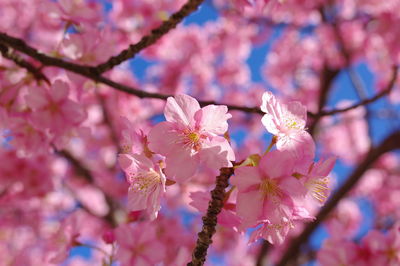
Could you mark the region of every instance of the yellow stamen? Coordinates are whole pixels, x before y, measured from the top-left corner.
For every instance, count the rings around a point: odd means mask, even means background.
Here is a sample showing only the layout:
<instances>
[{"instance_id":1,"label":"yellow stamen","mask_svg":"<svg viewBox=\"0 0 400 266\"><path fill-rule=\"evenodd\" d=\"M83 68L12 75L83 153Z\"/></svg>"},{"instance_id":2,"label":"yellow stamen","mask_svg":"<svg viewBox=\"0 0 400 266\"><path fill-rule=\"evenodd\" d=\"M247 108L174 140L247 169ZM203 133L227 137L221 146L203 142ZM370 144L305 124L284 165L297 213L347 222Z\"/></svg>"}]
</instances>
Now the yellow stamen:
<instances>
[{"instance_id":1,"label":"yellow stamen","mask_svg":"<svg viewBox=\"0 0 400 266\"><path fill-rule=\"evenodd\" d=\"M129 189L134 191L137 192L143 193L147 193L157 185L157 184L161 183L161 179L159 174L152 170L148 172L144 173L140 173L133 177L133 182L130 188Z\"/></svg>"},{"instance_id":2,"label":"yellow stamen","mask_svg":"<svg viewBox=\"0 0 400 266\"><path fill-rule=\"evenodd\" d=\"M183 144L188 146L192 149L196 151L199 151L201 148L201 141L200 143L201 135L197 132L188 130L184 133Z\"/></svg>"},{"instance_id":3,"label":"yellow stamen","mask_svg":"<svg viewBox=\"0 0 400 266\"><path fill-rule=\"evenodd\" d=\"M278 186L273 180L269 179L266 179L261 183L260 188L260 192L261 192L263 196L278 196L281 194L280 190Z\"/></svg>"},{"instance_id":4,"label":"yellow stamen","mask_svg":"<svg viewBox=\"0 0 400 266\"><path fill-rule=\"evenodd\" d=\"M314 180L312 180L306 183L306 187L310 190L312 195L315 199L321 203L323 203L326 201L328 194L329 187L328 186L329 182L329 178L325 178Z\"/></svg>"}]
</instances>

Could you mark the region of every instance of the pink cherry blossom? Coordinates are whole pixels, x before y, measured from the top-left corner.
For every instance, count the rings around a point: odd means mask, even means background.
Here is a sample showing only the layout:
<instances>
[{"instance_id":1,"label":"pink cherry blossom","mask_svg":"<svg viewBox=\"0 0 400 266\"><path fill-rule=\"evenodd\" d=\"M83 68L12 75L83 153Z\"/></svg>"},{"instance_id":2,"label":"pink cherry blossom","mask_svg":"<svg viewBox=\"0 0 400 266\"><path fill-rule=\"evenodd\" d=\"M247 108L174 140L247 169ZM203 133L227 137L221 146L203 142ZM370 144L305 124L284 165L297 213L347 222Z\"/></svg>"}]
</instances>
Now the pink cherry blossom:
<instances>
[{"instance_id":1,"label":"pink cherry blossom","mask_svg":"<svg viewBox=\"0 0 400 266\"><path fill-rule=\"evenodd\" d=\"M390 231L385 234L376 230L371 230L368 234L363 240L364 250L367 250L367 254L373 254L369 258L368 263L375 265L400 265L400 226L399 222L395 223Z\"/></svg>"},{"instance_id":2,"label":"pink cherry blossom","mask_svg":"<svg viewBox=\"0 0 400 266\"><path fill-rule=\"evenodd\" d=\"M264 237L268 240L273 242L277 240L281 241L287 233L288 229L292 224L291 220L300 219L308 219L313 218L304 210L300 208L307 190L300 181L292 176L294 166L294 162L289 152L275 150L262 157L258 166L254 167L250 166L244 166L236 169L235 174L231 179L231 183L236 186L238 190L236 212L242 219L243 227L254 226L261 222L271 230L260 231L256 234ZM280 231L280 237L273 237L272 234L278 234L274 230Z\"/></svg>"},{"instance_id":3,"label":"pink cherry blossom","mask_svg":"<svg viewBox=\"0 0 400 266\"><path fill-rule=\"evenodd\" d=\"M119 157L119 161L122 168L126 173L128 181L130 184L128 195L128 206L131 211L137 211L146 209L150 219L153 220L157 217L158 212L160 209L160 203L161 197L165 191L165 183L166 179L159 166L155 164L147 157L141 154L121 154Z\"/></svg>"},{"instance_id":4,"label":"pink cherry blossom","mask_svg":"<svg viewBox=\"0 0 400 266\"><path fill-rule=\"evenodd\" d=\"M267 131L278 137L277 146L278 150L290 150L298 157L314 157L315 145L310 134L305 130L307 115L306 108L299 102L291 102L287 104L282 104L276 100L275 96L270 92L265 92L262 97L262 101L261 110L266 113L262 119L262 124L266 127Z\"/></svg>"},{"instance_id":5,"label":"pink cherry blossom","mask_svg":"<svg viewBox=\"0 0 400 266\"><path fill-rule=\"evenodd\" d=\"M227 140L222 135L227 131L228 127L227 119L231 117L227 112L227 107L223 106L209 105L205 107L201 108L198 102L193 98L187 95L179 95L174 98L168 98L164 113L167 121L157 124L149 133L148 137L150 150L166 157L166 165L165 172L168 177L177 181L181 182L194 175L199 164L203 164L214 169L218 169L221 167L231 167L235 156Z\"/></svg>"},{"instance_id":6,"label":"pink cherry blossom","mask_svg":"<svg viewBox=\"0 0 400 266\"><path fill-rule=\"evenodd\" d=\"M57 79L49 90L43 87L30 88L29 93L25 98L29 107L33 109L32 118L34 125L43 130L48 129L52 132L58 134L62 133L66 129L77 126L86 119L86 112L79 104L73 101L68 98L69 91L69 87L67 83Z\"/></svg>"},{"instance_id":7,"label":"pink cherry blossom","mask_svg":"<svg viewBox=\"0 0 400 266\"><path fill-rule=\"evenodd\" d=\"M75 213L67 218L68 219L63 220L58 229L51 237L48 242L48 258L47 258L50 263L59 263L64 261L69 255L70 249L77 244L77 239L80 235L79 230L78 218L77 217L78 213L76 211ZM53 244L56 243L56 245Z\"/></svg>"},{"instance_id":8,"label":"pink cherry blossom","mask_svg":"<svg viewBox=\"0 0 400 266\"><path fill-rule=\"evenodd\" d=\"M351 241L343 239L337 238L328 239L324 242L322 247L317 255L317 259L321 266L326 266L349 265L356 265L358 249L356 244Z\"/></svg>"},{"instance_id":9,"label":"pink cherry blossom","mask_svg":"<svg viewBox=\"0 0 400 266\"><path fill-rule=\"evenodd\" d=\"M358 231L360 225L362 221L362 216L361 211L356 202L352 200L348 199L342 199L339 203L334 212L330 215L330 219L326 222L326 226L328 231L332 238L338 238L336 237L350 239L355 236ZM342 234L338 234L335 232L342 232Z\"/></svg>"},{"instance_id":10,"label":"pink cherry blossom","mask_svg":"<svg viewBox=\"0 0 400 266\"><path fill-rule=\"evenodd\" d=\"M156 225L149 223L137 223L133 225L120 225L115 231L116 242L118 245L118 249L115 257L121 262L121 266L141 265L146 266L151 266L163 261L165 256L166 248L157 238Z\"/></svg>"}]
</instances>

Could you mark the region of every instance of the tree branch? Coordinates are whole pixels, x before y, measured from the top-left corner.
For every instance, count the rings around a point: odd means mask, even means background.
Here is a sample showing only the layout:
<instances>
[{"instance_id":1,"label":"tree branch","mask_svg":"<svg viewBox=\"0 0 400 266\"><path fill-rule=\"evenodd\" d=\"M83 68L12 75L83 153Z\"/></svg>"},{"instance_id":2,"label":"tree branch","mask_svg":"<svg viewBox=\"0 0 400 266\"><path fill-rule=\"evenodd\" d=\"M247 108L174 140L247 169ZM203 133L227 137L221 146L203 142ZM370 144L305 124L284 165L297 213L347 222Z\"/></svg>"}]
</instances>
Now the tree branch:
<instances>
[{"instance_id":1,"label":"tree branch","mask_svg":"<svg viewBox=\"0 0 400 266\"><path fill-rule=\"evenodd\" d=\"M20 39L10 36L5 33L0 32L0 43L3 43L25 54L26 54L40 62L46 66L53 66L61 68L86 77L97 82L102 83L122 92L134 95L140 98L151 98L164 100L174 95L170 95L158 93L153 93L140 90L130 86L115 82L107 78L97 74L93 67L89 66L85 66L65 61L64 60L46 55L40 52L34 48L26 44L26 42ZM227 105L230 110L237 110L249 113L255 113L264 114L259 107L248 107L233 105ZM199 101L200 105L203 106L211 104L222 104L211 101Z\"/></svg>"},{"instance_id":2,"label":"tree branch","mask_svg":"<svg viewBox=\"0 0 400 266\"><path fill-rule=\"evenodd\" d=\"M372 148L363 161L353 172L347 180L335 193L321 210L314 221L308 224L305 229L297 238L293 240L281 259L277 265L282 266L287 265L292 259L296 258L300 250L301 245L306 242L314 231L335 207L339 202L357 183L361 179L363 175L373 164L382 155L388 152L396 149L400 149L400 131L396 131L386 138L379 146Z\"/></svg>"},{"instance_id":3,"label":"tree branch","mask_svg":"<svg viewBox=\"0 0 400 266\"><path fill-rule=\"evenodd\" d=\"M138 43L130 45L129 47L121 52L117 56L113 56L105 62L95 67L96 74L101 74L109 70L125 61L134 57L137 53L153 44L157 41L164 35L174 28L187 16L194 12L204 0L189 0L181 9L172 15L169 19L165 21L157 28L152 30L150 34L143 37Z\"/></svg>"},{"instance_id":4,"label":"tree branch","mask_svg":"<svg viewBox=\"0 0 400 266\"><path fill-rule=\"evenodd\" d=\"M122 92L142 98L149 98L165 100L174 95L170 95L158 93L153 93L140 90L136 88L119 83L97 74L95 72L91 66L85 66L65 61L61 59L49 56L41 53L34 48L26 44L23 40L10 36L5 33L0 32L0 43L3 43L35 59L40 62L45 66L53 66L61 68L86 77L97 82L102 83ZM389 89L381 91L380 93L373 97L365 100L346 108L327 111L322 110L316 113L308 112L308 116L319 119L324 116L327 116L347 111L358 107L359 106L371 103L389 93L394 85L397 77L397 71L390 83ZM257 113L262 115L264 114L259 107L250 107L226 104L213 101L198 101L202 107L210 104L221 105L226 105L229 110L235 110L250 113Z\"/></svg>"},{"instance_id":5,"label":"tree branch","mask_svg":"<svg viewBox=\"0 0 400 266\"><path fill-rule=\"evenodd\" d=\"M202 231L198 233L198 237L195 248L192 254L192 261L186 265L190 266L199 266L204 264L206 258L208 246L212 243L212 237L216 230L215 228L217 224L217 215L221 212L225 195L225 190L229 185L228 181L231 175L232 176L234 172L233 168L220 168L220 175L216 179L216 184L215 188L211 192L211 199L209 203L206 215L202 217L203 223Z\"/></svg>"},{"instance_id":6,"label":"tree branch","mask_svg":"<svg viewBox=\"0 0 400 266\"><path fill-rule=\"evenodd\" d=\"M48 84L50 85L50 81L48 79L40 70L30 63L26 61L21 57L17 54L12 51L13 50L4 45L0 43L0 51L3 56L8 59L11 60L17 65L23 68L24 68L34 76L37 81L43 80L44 81Z\"/></svg>"},{"instance_id":7,"label":"tree branch","mask_svg":"<svg viewBox=\"0 0 400 266\"><path fill-rule=\"evenodd\" d=\"M368 98L366 98L357 103L345 108L339 109L335 109L328 111L322 111L314 115L319 116L329 116L335 114L345 112L354 109L358 107L367 105L372 103L389 94L393 88L396 82L398 74L398 70L397 67L393 67L393 73L391 79L388 84L386 88L372 97Z\"/></svg>"},{"instance_id":8,"label":"tree branch","mask_svg":"<svg viewBox=\"0 0 400 266\"><path fill-rule=\"evenodd\" d=\"M321 88L319 96L318 105L318 111L316 115L311 117L315 118L314 119L311 123L308 129L311 135L315 135L315 130L319 121L322 117L323 109L326 103L331 86L332 83L335 78L339 72L340 71L336 69L334 70L329 69L328 66L325 66L321 74Z\"/></svg>"}]
</instances>

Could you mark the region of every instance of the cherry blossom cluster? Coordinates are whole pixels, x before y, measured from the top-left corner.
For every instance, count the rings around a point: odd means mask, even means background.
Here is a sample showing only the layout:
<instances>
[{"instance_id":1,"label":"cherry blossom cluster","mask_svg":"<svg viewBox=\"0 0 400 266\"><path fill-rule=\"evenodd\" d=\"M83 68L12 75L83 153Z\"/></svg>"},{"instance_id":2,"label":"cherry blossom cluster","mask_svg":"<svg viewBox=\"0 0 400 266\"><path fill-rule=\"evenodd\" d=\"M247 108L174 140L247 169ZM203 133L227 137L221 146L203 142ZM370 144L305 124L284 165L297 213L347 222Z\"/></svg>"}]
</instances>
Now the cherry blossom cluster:
<instances>
[{"instance_id":1,"label":"cherry blossom cluster","mask_svg":"<svg viewBox=\"0 0 400 266\"><path fill-rule=\"evenodd\" d=\"M263 238L272 243L282 243L288 232L294 225L296 221L313 219L316 209L324 203L328 196L330 189L328 175L334 166L335 158L330 158L314 163L315 145L309 133L305 130L306 120L306 109L298 102L291 102L287 104L281 104L270 91L263 94L261 109L266 113L262 118L262 122L268 131L274 135L270 147L263 155L254 154L235 167L235 173L231 180L232 187L226 199L219 221L223 225L232 227L239 231L244 231L247 227L260 226L252 234L250 242ZM156 124L148 134L124 131L124 153L119 156L120 164L126 174L129 183L128 204L131 211L146 210L150 220L154 220L160 208L160 202L168 184L188 182L201 166L216 170L222 167L233 167L232 163L236 158L227 139L223 136L228 130L227 120L231 117L226 106L209 105L202 108L194 98L184 94L168 98L164 111L166 121ZM199 191L191 194L191 205L204 213L209 199L208 193ZM236 200L229 200L232 191L236 190ZM277 150L270 151L275 142Z\"/></svg>"},{"instance_id":2,"label":"cherry blossom cluster","mask_svg":"<svg viewBox=\"0 0 400 266\"><path fill-rule=\"evenodd\" d=\"M325 266L334 265L397 265L400 261L400 228L397 222L388 232L384 233L378 230L371 230L358 244L345 237L345 235L334 236L331 238L326 240L317 255L317 259L320 264Z\"/></svg>"},{"instance_id":3,"label":"cherry blossom cluster","mask_svg":"<svg viewBox=\"0 0 400 266\"><path fill-rule=\"evenodd\" d=\"M320 265L400 265L398 238L400 175L398 154L386 146L378 158L370 160L380 146L380 141L398 129L400 91L392 67L399 64L399 1L341 0L260 0L208 1L201 4L197 12L214 18L202 22L182 21L133 58L96 76L95 67L149 36L189 1L162 0L1 0L0 8L0 265L116 265L185 265L190 261L210 203L223 201L205 265L213 265L215 259L234 266L253 265L260 262L268 248L266 262L277 263L296 237L301 237L305 222L321 222L317 213L332 191L345 182L342 172L330 173L337 158L340 168L360 174L359 183L342 198L323 223L329 234L317 256ZM221 167L232 172L223 196L214 198L210 192L216 186ZM360 84L343 84L353 73L363 73ZM80 66L87 71L71 71L70 67L56 65L59 61ZM359 99L342 99L341 92L358 92ZM359 202L367 202L374 215L367 217ZM360 234L360 230L372 218L371 232ZM21 40L9 44L4 38L4 34ZM374 94L381 103L364 104ZM84 250L91 258L83 258L76 254ZM115 88L115 84L130 88L122 92ZM303 252L307 260L315 254ZM33 57L34 50L43 55L37 58ZM360 102L357 108L343 109ZM380 121L387 119L388 125L381 126ZM54 60L43 60L44 55Z\"/></svg>"}]
</instances>

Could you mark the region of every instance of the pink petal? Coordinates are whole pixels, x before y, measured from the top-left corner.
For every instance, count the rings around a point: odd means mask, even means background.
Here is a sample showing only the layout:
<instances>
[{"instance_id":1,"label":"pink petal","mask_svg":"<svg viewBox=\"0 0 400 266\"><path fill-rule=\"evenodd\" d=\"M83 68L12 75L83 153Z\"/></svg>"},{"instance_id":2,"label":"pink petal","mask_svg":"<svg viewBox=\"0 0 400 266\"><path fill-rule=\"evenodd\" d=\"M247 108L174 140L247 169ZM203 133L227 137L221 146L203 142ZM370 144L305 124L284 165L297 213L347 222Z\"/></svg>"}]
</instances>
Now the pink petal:
<instances>
[{"instance_id":1,"label":"pink petal","mask_svg":"<svg viewBox=\"0 0 400 266\"><path fill-rule=\"evenodd\" d=\"M271 107L276 107L278 103L277 102L275 96L269 91L267 91L263 93L262 97L262 101L261 110L266 113L270 113L271 109Z\"/></svg>"},{"instance_id":2,"label":"pink petal","mask_svg":"<svg viewBox=\"0 0 400 266\"><path fill-rule=\"evenodd\" d=\"M182 124L187 126L192 124L194 117L195 113L200 109L200 106L196 99L192 97L187 95L182 94L174 97L170 97L167 99L167 103L164 110L164 114L167 121L172 122L182 123Z\"/></svg>"},{"instance_id":3,"label":"pink petal","mask_svg":"<svg viewBox=\"0 0 400 266\"><path fill-rule=\"evenodd\" d=\"M259 166L264 173L270 178L277 178L291 175L293 170L294 162L293 158L289 152L285 151L274 150L268 153L262 157L260 161Z\"/></svg>"},{"instance_id":4,"label":"pink petal","mask_svg":"<svg viewBox=\"0 0 400 266\"><path fill-rule=\"evenodd\" d=\"M196 156L191 156L190 150L186 150L181 148L174 151L176 152L170 154L166 159L166 165L165 172L167 177L174 180L179 183L183 182L194 175L196 173L199 163L199 157L195 155Z\"/></svg>"},{"instance_id":5,"label":"pink petal","mask_svg":"<svg viewBox=\"0 0 400 266\"><path fill-rule=\"evenodd\" d=\"M25 99L28 106L34 109L39 109L44 107L49 104L47 103L49 102L47 90L43 87L29 87L28 91L28 95L25 96Z\"/></svg>"},{"instance_id":6,"label":"pink petal","mask_svg":"<svg viewBox=\"0 0 400 266\"><path fill-rule=\"evenodd\" d=\"M85 111L82 107L82 106L77 103L70 100L66 100L61 106L62 112L65 118L71 123L75 125L77 125L84 121L86 119L87 115Z\"/></svg>"},{"instance_id":7,"label":"pink petal","mask_svg":"<svg viewBox=\"0 0 400 266\"><path fill-rule=\"evenodd\" d=\"M182 136L176 131L173 123L167 122L160 122L150 130L148 137L149 145L148 145L151 151L164 155L167 155L171 153L174 153L182 147Z\"/></svg>"},{"instance_id":8,"label":"pink petal","mask_svg":"<svg viewBox=\"0 0 400 266\"><path fill-rule=\"evenodd\" d=\"M336 160L336 158L335 157L331 157L323 161L321 160L316 163L315 164L312 171L313 174L321 176L328 176L329 174L332 170L335 164Z\"/></svg>"},{"instance_id":9,"label":"pink petal","mask_svg":"<svg viewBox=\"0 0 400 266\"><path fill-rule=\"evenodd\" d=\"M228 111L227 106L221 105L218 106L214 105L209 105L199 110L195 113L196 126L202 130L211 133L218 135L222 135L228 130L228 126L227 119L232 118L231 114L227 113Z\"/></svg>"},{"instance_id":10,"label":"pink petal","mask_svg":"<svg viewBox=\"0 0 400 266\"><path fill-rule=\"evenodd\" d=\"M247 227L252 226L260 219L262 213L262 209L264 201L264 197L260 191L256 190L255 191L251 191L243 193L238 192L236 210L237 214L241 217L243 221L243 225Z\"/></svg>"},{"instance_id":11,"label":"pink petal","mask_svg":"<svg viewBox=\"0 0 400 266\"><path fill-rule=\"evenodd\" d=\"M148 206L147 201L148 203L148 200L149 194L147 193L138 192L132 189L129 189L128 194L128 206L129 210L134 211L143 210L147 208Z\"/></svg>"},{"instance_id":12,"label":"pink petal","mask_svg":"<svg viewBox=\"0 0 400 266\"><path fill-rule=\"evenodd\" d=\"M199 212L204 213L207 211L208 203L211 197L210 194L210 192L206 192L198 191L196 192L191 192L189 196L192 201L188 204L190 205L198 210Z\"/></svg>"},{"instance_id":13,"label":"pink petal","mask_svg":"<svg viewBox=\"0 0 400 266\"><path fill-rule=\"evenodd\" d=\"M160 185L156 187L155 191L154 191L149 194L147 206L147 210L151 221L157 218L158 212L161 208L160 204L161 202L161 197L163 193L164 192L165 192L162 185Z\"/></svg>"},{"instance_id":14,"label":"pink petal","mask_svg":"<svg viewBox=\"0 0 400 266\"><path fill-rule=\"evenodd\" d=\"M151 168L154 166L152 161L143 155L141 154L119 154L118 159L118 161L121 167L124 171L126 173L128 182L132 183L133 181L134 176L140 172L147 172Z\"/></svg>"},{"instance_id":15,"label":"pink petal","mask_svg":"<svg viewBox=\"0 0 400 266\"><path fill-rule=\"evenodd\" d=\"M280 132L279 128L279 124L278 124L276 119L270 114L266 114L262 117L261 121L263 125L264 125L268 132L274 135L278 135Z\"/></svg>"},{"instance_id":16,"label":"pink petal","mask_svg":"<svg viewBox=\"0 0 400 266\"><path fill-rule=\"evenodd\" d=\"M69 90L69 84L59 79L57 79L53 84L51 90L50 88L50 93L52 98L55 102L59 102L64 99L66 99L68 98Z\"/></svg>"},{"instance_id":17,"label":"pink petal","mask_svg":"<svg viewBox=\"0 0 400 266\"><path fill-rule=\"evenodd\" d=\"M314 141L309 133L305 131L300 131L295 134L283 136L278 137L277 149L281 151L287 151L291 152L291 153L294 158L306 161L306 160L311 161L313 160L315 153L315 145Z\"/></svg>"},{"instance_id":18,"label":"pink petal","mask_svg":"<svg viewBox=\"0 0 400 266\"><path fill-rule=\"evenodd\" d=\"M307 121L307 112L306 107L299 102L298 101L295 101L288 103L286 107L287 107L287 111L288 111L299 119L295 121L299 124L301 123L303 128L304 128L305 124L306 119Z\"/></svg>"},{"instance_id":19,"label":"pink petal","mask_svg":"<svg viewBox=\"0 0 400 266\"><path fill-rule=\"evenodd\" d=\"M282 120L282 108L280 104L276 99L274 95L270 92L265 92L262 97L262 101L261 110L270 116L270 118L274 121L276 125L279 125L281 120Z\"/></svg>"},{"instance_id":20,"label":"pink petal","mask_svg":"<svg viewBox=\"0 0 400 266\"><path fill-rule=\"evenodd\" d=\"M147 245L145 249L144 248L141 255L145 257L152 263L148 265L151 266L157 264L157 262L161 262L165 258L168 244L167 243L163 243L157 240L152 240L151 244Z\"/></svg>"},{"instance_id":21,"label":"pink petal","mask_svg":"<svg viewBox=\"0 0 400 266\"><path fill-rule=\"evenodd\" d=\"M226 139L219 136L215 136L209 141L203 143L203 148L199 151L198 156L199 154L200 159L204 164L213 169L218 169L222 167L231 167L232 165L231 161L235 161L235 156L233 150Z\"/></svg>"},{"instance_id":22,"label":"pink petal","mask_svg":"<svg viewBox=\"0 0 400 266\"><path fill-rule=\"evenodd\" d=\"M119 154L118 156L118 160L119 164L122 169L128 169L132 163L133 160L131 156L127 154Z\"/></svg>"},{"instance_id":23,"label":"pink petal","mask_svg":"<svg viewBox=\"0 0 400 266\"><path fill-rule=\"evenodd\" d=\"M261 179L258 167L242 166L244 167L240 167L235 170L235 175L231 177L230 181L232 185L236 185L239 190L245 190L261 183Z\"/></svg>"},{"instance_id":24,"label":"pink petal","mask_svg":"<svg viewBox=\"0 0 400 266\"><path fill-rule=\"evenodd\" d=\"M155 241L157 237L157 233L155 225L151 223L143 223L137 233L137 237L135 242L138 244L146 244L151 246Z\"/></svg>"}]
</instances>

